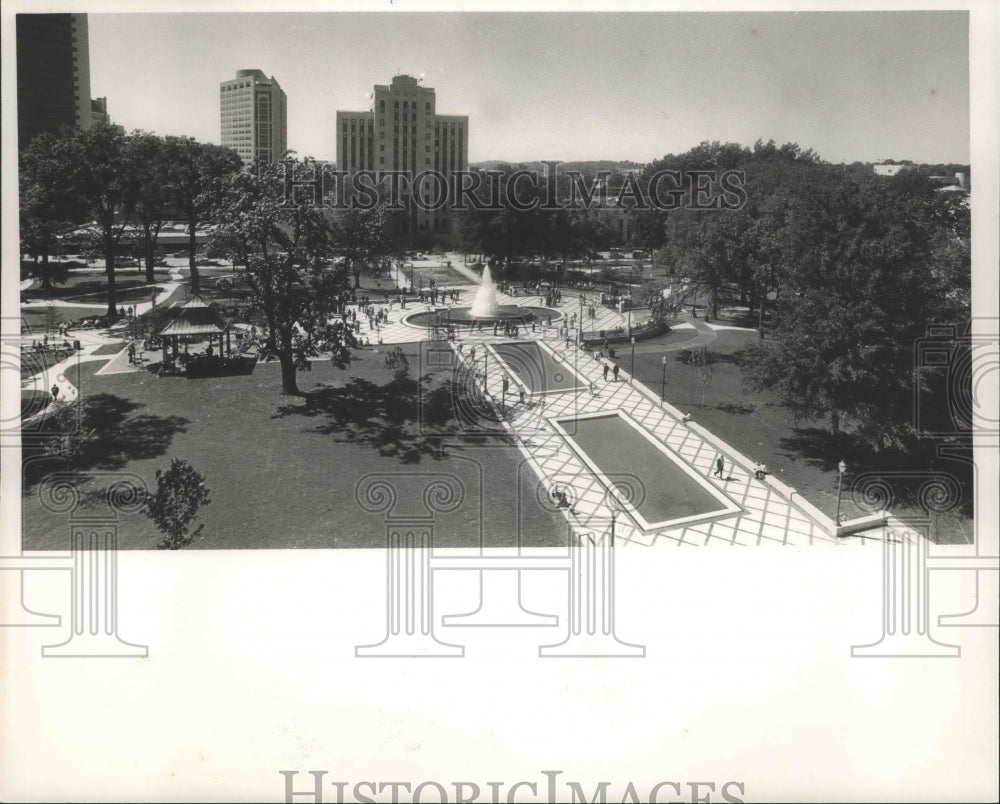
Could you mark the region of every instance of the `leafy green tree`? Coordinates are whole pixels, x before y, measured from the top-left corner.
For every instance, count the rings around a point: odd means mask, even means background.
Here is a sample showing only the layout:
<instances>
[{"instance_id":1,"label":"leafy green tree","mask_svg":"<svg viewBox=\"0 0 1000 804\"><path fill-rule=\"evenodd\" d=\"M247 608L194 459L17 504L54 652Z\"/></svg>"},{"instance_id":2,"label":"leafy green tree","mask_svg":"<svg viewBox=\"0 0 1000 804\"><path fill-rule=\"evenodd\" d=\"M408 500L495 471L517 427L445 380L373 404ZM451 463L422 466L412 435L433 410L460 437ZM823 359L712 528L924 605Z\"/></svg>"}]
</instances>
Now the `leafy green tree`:
<instances>
[{"instance_id":1,"label":"leafy green tree","mask_svg":"<svg viewBox=\"0 0 1000 804\"><path fill-rule=\"evenodd\" d=\"M217 197L226 180L240 170L242 163L237 153L228 148L211 144L201 143L189 137L166 137L165 158L167 166L167 191L172 202L182 210L188 222L190 287L192 294L200 291L200 281L197 263L197 247L196 236L197 228L215 206Z\"/></svg>"},{"instance_id":2,"label":"leafy green tree","mask_svg":"<svg viewBox=\"0 0 1000 804\"><path fill-rule=\"evenodd\" d=\"M70 231L82 218L81 211L64 173L64 164L60 157L57 138L50 134L44 133L34 139L20 154L19 175L19 213L21 253L33 256L34 265L30 272L41 280L43 289L51 290L52 282L63 283L69 278L66 268L58 263L50 263L49 258L58 248L60 236Z\"/></svg>"},{"instance_id":3,"label":"leafy green tree","mask_svg":"<svg viewBox=\"0 0 1000 804\"><path fill-rule=\"evenodd\" d=\"M232 174L223 184L212 214L218 225L213 238L223 250L236 257L238 279L249 289L253 302L266 323L269 349L278 357L281 370L281 394L299 395L295 365L296 324L309 333L324 322L332 300L347 284L346 271L334 263L335 225L322 209L310 203L296 203L285 197L281 168L265 165L255 173Z\"/></svg>"},{"instance_id":4,"label":"leafy green tree","mask_svg":"<svg viewBox=\"0 0 1000 804\"><path fill-rule=\"evenodd\" d=\"M200 509L211 502L204 477L185 461L174 457L167 472L156 470L156 492L145 499L145 512L166 538L157 546L162 549L178 549L187 545L202 531L204 524L200 524L192 531L191 529Z\"/></svg>"},{"instance_id":5,"label":"leafy green tree","mask_svg":"<svg viewBox=\"0 0 1000 804\"><path fill-rule=\"evenodd\" d=\"M389 213L383 203L370 209L350 208L343 210L336 220L337 234L346 267L352 276L354 288L361 288L361 275L380 276L391 257L395 255L396 250L390 227L391 223Z\"/></svg>"},{"instance_id":6,"label":"leafy green tree","mask_svg":"<svg viewBox=\"0 0 1000 804\"><path fill-rule=\"evenodd\" d=\"M880 177L854 175L829 167L815 175L815 181L800 187L780 240L786 287L774 310L774 342L757 344L746 351L746 379L751 388L770 388L799 417L827 418L835 435L845 421L851 423L858 436L875 447L902 445L909 434L913 395L913 347L930 322L953 323L962 313L963 296L952 293L950 273L934 263L940 251L944 199L923 186L882 181ZM957 249L954 262L962 262L961 249Z\"/></svg>"},{"instance_id":7,"label":"leafy green tree","mask_svg":"<svg viewBox=\"0 0 1000 804\"><path fill-rule=\"evenodd\" d=\"M701 406L704 407L705 403L705 398L707 390L710 385L714 375L714 369L715 355L707 351L705 346L693 351L691 364L696 368L701 395Z\"/></svg>"},{"instance_id":8,"label":"leafy green tree","mask_svg":"<svg viewBox=\"0 0 1000 804\"><path fill-rule=\"evenodd\" d=\"M164 139L152 134L137 132L133 135L138 177L135 217L141 231L140 255L144 262L146 283L151 284L155 282L156 247L159 234L164 223L168 219L171 206L171 196L168 182L170 177L170 156Z\"/></svg>"},{"instance_id":9,"label":"leafy green tree","mask_svg":"<svg viewBox=\"0 0 1000 804\"><path fill-rule=\"evenodd\" d=\"M115 262L127 234L127 228L135 210L138 186L138 172L134 140L119 127L100 124L84 130L75 130L52 142L52 154L64 176L68 189L90 219L94 221L97 248L103 256L108 285L107 298L107 316L117 317L117 304L115 282Z\"/></svg>"}]
</instances>

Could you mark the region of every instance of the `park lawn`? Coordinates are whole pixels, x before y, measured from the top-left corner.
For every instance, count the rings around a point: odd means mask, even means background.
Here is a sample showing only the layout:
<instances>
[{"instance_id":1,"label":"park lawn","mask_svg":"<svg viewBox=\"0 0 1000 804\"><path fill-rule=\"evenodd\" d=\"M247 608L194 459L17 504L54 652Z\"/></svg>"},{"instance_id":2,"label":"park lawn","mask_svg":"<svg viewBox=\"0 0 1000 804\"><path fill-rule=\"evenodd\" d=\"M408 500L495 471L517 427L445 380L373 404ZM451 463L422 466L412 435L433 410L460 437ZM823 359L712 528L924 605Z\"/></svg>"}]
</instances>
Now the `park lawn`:
<instances>
[{"instance_id":1,"label":"park lawn","mask_svg":"<svg viewBox=\"0 0 1000 804\"><path fill-rule=\"evenodd\" d=\"M428 288L432 278L438 287L467 286L472 284L471 279L453 268L449 268L443 263L448 258L443 258L441 263L429 261L416 261L413 265L412 274L416 289L421 287ZM406 267L402 273L408 280L411 274L410 263ZM383 280L383 284L391 284L391 280Z\"/></svg>"},{"instance_id":2,"label":"park lawn","mask_svg":"<svg viewBox=\"0 0 1000 804\"><path fill-rule=\"evenodd\" d=\"M53 285L50 291L44 291L38 281L21 294L21 301L42 301L53 299L99 304L106 299L107 281L104 268L83 269L70 271L67 282ZM115 271L116 291L123 292L135 288L144 289L148 298L144 269L128 268L120 268ZM170 281L167 268L157 267L154 273L156 283L162 283Z\"/></svg>"},{"instance_id":3,"label":"park lawn","mask_svg":"<svg viewBox=\"0 0 1000 804\"><path fill-rule=\"evenodd\" d=\"M207 379L159 378L147 372L94 376L101 363L85 363L79 368L81 394L97 396L106 421L90 472L135 472L153 489L156 469L167 469L172 457L185 459L204 476L212 502L199 515L205 529L187 549L384 547L386 538L385 513L364 510L355 495L358 481L370 473L386 473L399 494L394 515L423 514L421 490L432 473L458 476L462 489L457 510L435 515L435 545L445 547L517 546L517 533L523 546L565 546L568 533L564 517L537 502L536 481L517 448L502 438L477 447L474 439L462 439L451 406L450 369L428 368L426 390L419 394L417 347L405 346L413 373L396 378L379 353L360 349L348 371L335 370L326 360L313 362L313 371L299 373L300 388L317 392L310 408L302 397L281 397L278 364L258 364L250 374ZM23 501L23 541L25 549L66 549L67 519L43 509L38 498L39 479L62 468L50 459L38 458L27 452ZM161 538L145 514L124 515L118 532L122 549L154 548ZM112 481L112 474L80 483L83 492L93 498ZM449 444L442 458L441 441Z\"/></svg>"},{"instance_id":4,"label":"park lawn","mask_svg":"<svg viewBox=\"0 0 1000 804\"><path fill-rule=\"evenodd\" d=\"M45 351L26 350L21 352L20 359L20 375L22 381L46 370L65 359L70 352L66 350L54 349Z\"/></svg>"},{"instance_id":5,"label":"park lawn","mask_svg":"<svg viewBox=\"0 0 1000 804\"><path fill-rule=\"evenodd\" d=\"M22 390L21 395L20 414L22 418L33 416L46 408L52 401L52 397L50 393L46 391Z\"/></svg>"},{"instance_id":6,"label":"park lawn","mask_svg":"<svg viewBox=\"0 0 1000 804\"><path fill-rule=\"evenodd\" d=\"M832 438L826 421L795 421L791 413L779 404L774 394L748 392L742 386L740 369L737 364L738 352L759 335L754 332L720 330L706 349L717 356L710 383L705 388L704 405L697 370L678 361L676 352L667 352L666 377L666 400L753 461L762 460L772 474L798 491L832 519L837 511L837 463L843 458L849 465L840 512L848 518L870 512L855 505L850 496L850 479L866 471L940 471L954 474L966 490L963 507L933 520L931 536L943 543L966 543L972 540L971 478L964 462L895 454L888 451L878 454L852 445L848 437ZM663 370L659 353L636 354L636 377L659 397ZM917 505L899 505L892 510L899 516L923 516ZM622 352L621 364L628 368L628 350Z\"/></svg>"}]
</instances>

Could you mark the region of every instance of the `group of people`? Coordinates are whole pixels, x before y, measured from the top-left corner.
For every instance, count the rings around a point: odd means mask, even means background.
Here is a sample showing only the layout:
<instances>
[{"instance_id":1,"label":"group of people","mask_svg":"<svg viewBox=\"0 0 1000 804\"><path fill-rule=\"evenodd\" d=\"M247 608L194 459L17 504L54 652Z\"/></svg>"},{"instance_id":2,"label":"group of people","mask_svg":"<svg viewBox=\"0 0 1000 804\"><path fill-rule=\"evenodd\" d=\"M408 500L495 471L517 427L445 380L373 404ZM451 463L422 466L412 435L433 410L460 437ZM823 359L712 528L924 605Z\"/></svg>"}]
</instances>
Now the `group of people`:
<instances>
[{"instance_id":1,"label":"group of people","mask_svg":"<svg viewBox=\"0 0 1000 804\"><path fill-rule=\"evenodd\" d=\"M402 347L398 345L385 353L385 363L386 367L396 370L407 370L409 367L408 359L402 349Z\"/></svg>"},{"instance_id":2,"label":"group of people","mask_svg":"<svg viewBox=\"0 0 1000 804\"><path fill-rule=\"evenodd\" d=\"M48 335L45 335L42 341L32 340L31 350L34 352L46 352L52 349L64 349L69 350L73 348L68 341L64 341L61 345L56 344L54 341L50 343Z\"/></svg>"},{"instance_id":3,"label":"group of people","mask_svg":"<svg viewBox=\"0 0 1000 804\"><path fill-rule=\"evenodd\" d=\"M768 469L764 463L759 461L754 463L752 473L756 480L763 480L768 473ZM714 470L711 476L723 479L725 465L725 460L721 454L716 457ZM685 416L683 420L685 422L691 417ZM731 471L730 478L725 479L731 479Z\"/></svg>"},{"instance_id":4,"label":"group of people","mask_svg":"<svg viewBox=\"0 0 1000 804\"><path fill-rule=\"evenodd\" d=\"M447 301L458 302L460 298L460 294L459 290L454 288L446 289L439 288L433 286L426 290L422 289L418 290L418 300L423 303L424 302L434 305Z\"/></svg>"}]
</instances>

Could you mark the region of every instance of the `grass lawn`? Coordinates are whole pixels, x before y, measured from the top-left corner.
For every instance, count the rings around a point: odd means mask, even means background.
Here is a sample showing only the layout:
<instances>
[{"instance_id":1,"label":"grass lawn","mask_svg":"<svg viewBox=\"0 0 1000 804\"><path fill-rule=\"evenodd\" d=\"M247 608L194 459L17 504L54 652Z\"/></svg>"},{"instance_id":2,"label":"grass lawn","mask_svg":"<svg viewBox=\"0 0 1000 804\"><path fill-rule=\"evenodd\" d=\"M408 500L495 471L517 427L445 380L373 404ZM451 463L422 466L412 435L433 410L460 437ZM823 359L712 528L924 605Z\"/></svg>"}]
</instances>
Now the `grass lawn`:
<instances>
[{"instance_id":1,"label":"grass lawn","mask_svg":"<svg viewBox=\"0 0 1000 804\"><path fill-rule=\"evenodd\" d=\"M381 547L385 544L385 514L364 511L354 495L359 479L370 473L388 473L399 497L393 515L422 514L422 490L430 474L445 473L460 478L462 503L452 512L435 515L435 545L449 547L516 546L518 533L524 546L560 546L566 544L567 526L562 516L536 502L535 479L517 449L503 438L476 439L477 428L461 424L449 367L422 363L415 344L404 347L413 371L397 375L385 365L384 354L361 349L348 371L337 370L327 361L314 361L312 371L299 373L300 388L313 392L309 406L303 397L281 397L278 364L258 364L251 374L204 379L160 378L146 372L95 376L99 363L81 364L80 393L93 397L102 422L87 470L93 472L127 471L139 474L153 489L156 469L167 469L171 457L183 458L204 475L212 501L199 515L205 529L188 549L264 548ZM62 466L26 451L23 505L24 549L66 549L67 517L46 512L37 498L39 480ZM119 530L122 549L154 548L161 537L143 513L124 516ZM112 480L108 475L80 483L82 491L95 501ZM449 445L442 458L440 443Z\"/></svg>"},{"instance_id":2,"label":"grass lawn","mask_svg":"<svg viewBox=\"0 0 1000 804\"><path fill-rule=\"evenodd\" d=\"M847 518L867 512L854 504L850 492L852 478L867 472L920 472L937 471L953 474L965 491L959 507L932 520L931 535L943 543L965 543L973 538L971 475L965 462L933 458L933 451L926 455L903 455L889 451L877 454L852 444L849 436L831 437L826 422L798 421L768 393L749 393L742 388L737 353L758 335L751 332L721 330L707 347L718 359L703 399L697 369L680 363L675 352L667 352L666 377L666 400L682 411L691 413L695 420L754 461L761 460L775 476L802 493L804 497L833 518L837 507L837 464L842 458L849 464L840 510ZM646 352L636 355L636 376L659 397L662 377L661 352ZM892 511L901 516L921 514L913 491ZM630 359L627 348L620 353L621 366L628 368Z\"/></svg>"},{"instance_id":3,"label":"grass lawn","mask_svg":"<svg viewBox=\"0 0 1000 804\"><path fill-rule=\"evenodd\" d=\"M413 280L417 289L421 287L428 288L432 278L439 287L446 287L466 285L472 284L469 278L460 272L448 267L444 264L436 264L418 261L412 269ZM409 279L411 271L408 266L403 272L404 276Z\"/></svg>"},{"instance_id":4,"label":"grass lawn","mask_svg":"<svg viewBox=\"0 0 1000 804\"><path fill-rule=\"evenodd\" d=\"M52 401L52 397L50 393L45 391L21 390L21 418L30 417L45 409Z\"/></svg>"},{"instance_id":5,"label":"grass lawn","mask_svg":"<svg viewBox=\"0 0 1000 804\"><path fill-rule=\"evenodd\" d=\"M52 299L75 302L100 304L106 301L107 281L103 268L71 271L65 283L53 285L50 291L44 291L38 281L21 294L21 301L41 301ZM149 292L146 288L144 269L126 268L116 269L115 284L118 295L140 288L148 299ZM169 273L166 268L157 267L154 274L157 283L169 282Z\"/></svg>"},{"instance_id":6,"label":"grass lawn","mask_svg":"<svg viewBox=\"0 0 1000 804\"><path fill-rule=\"evenodd\" d=\"M66 350L35 351L27 350L21 353L20 375L22 381L41 372L62 361L71 352Z\"/></svg>"}]
</instances>

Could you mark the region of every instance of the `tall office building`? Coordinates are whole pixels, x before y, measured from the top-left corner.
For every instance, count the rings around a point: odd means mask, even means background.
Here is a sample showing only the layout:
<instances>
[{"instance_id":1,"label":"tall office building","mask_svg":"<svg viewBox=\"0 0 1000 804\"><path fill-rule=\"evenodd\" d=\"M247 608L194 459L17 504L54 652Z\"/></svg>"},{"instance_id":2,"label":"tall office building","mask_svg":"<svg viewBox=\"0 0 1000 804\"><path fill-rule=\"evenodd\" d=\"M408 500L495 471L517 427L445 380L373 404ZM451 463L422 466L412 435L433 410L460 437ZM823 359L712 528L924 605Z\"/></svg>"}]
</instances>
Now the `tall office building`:
<instances>
[{"instance_id":1,"label":"tall office building","mask_svg":"<svg viewBox=\"0 0 1000 804\"><path fill-rule=\"evenodd\" d=\"M91 99L91 112L92 124L95 125L102 123L110 125L110 117L107 108L107 97Z\"/></svg>"},{"instance_id":2,"label":"tall office building","mask_svg":"<svg viewBox=\"0 0 1000 804\"><path fill-rule=\"evenodd\" d=\"M434 171L452 182L454 172L468 170L468 116L437 115L435 91L409 75L396 75L389 86L376 85L371 96L372 108L368 111L337 111L337 157L339 169L351 173L361 170L384 171L404 171L414 176L423 171ZM437 240L449 240L454 233L454 220L450 209L430 210L411 203L408 207L411 233L425 235ZM434 180L424 178L421 183L424 198L432 199L441 193Z\"/></svg>"},{"instance_id":3,"label":"tall office building","mask_svg":"<svg viewBox=\"0 0 1000 804\"><path fill-rule=\"evenodd\" d=\"M57 133L65 126L88 129L91 124L91 107L87 14L16 14L16 43L18 140L19 148L24 148L34 137L43 132Z\"/></svg>"},{"instance_id":4,"label":"tall office building","mask_svg":"<svg viewBox=\"0 0 1000 804\"><path fill-rule=\"evenodd\" d=\"M259 162L274 163L283 158L287 149L286 95L275 78L269 78L259 69L237 70L236 77L220 83L221 139L222 145L234 149L248 167Z\"/></svg>"}]
</instances>

